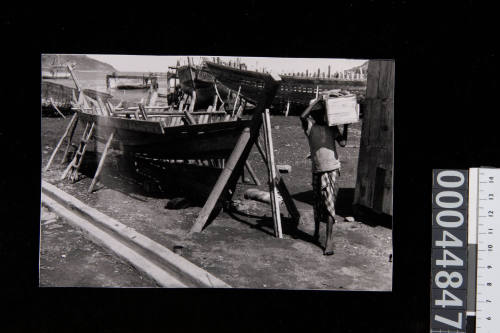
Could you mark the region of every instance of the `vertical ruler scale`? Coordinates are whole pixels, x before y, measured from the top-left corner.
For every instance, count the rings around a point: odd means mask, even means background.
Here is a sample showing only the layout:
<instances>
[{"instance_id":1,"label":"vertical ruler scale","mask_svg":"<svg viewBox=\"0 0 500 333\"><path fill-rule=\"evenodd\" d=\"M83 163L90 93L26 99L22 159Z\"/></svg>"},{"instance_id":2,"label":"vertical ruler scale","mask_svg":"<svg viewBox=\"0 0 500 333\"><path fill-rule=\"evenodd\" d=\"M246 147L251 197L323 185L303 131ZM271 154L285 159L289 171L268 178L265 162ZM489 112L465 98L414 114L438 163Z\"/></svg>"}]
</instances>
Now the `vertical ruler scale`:
<instances>
[{"instance_id":1,"label":"vertical ruler scale","mask_svg":"<svg viewBox=\"0 0 500 333\"><path fill-rule=\"evenodd\" d=\"M500 332L500 227L500 169L494 169L480 168L478 180L478 210L477 225L478 223L477 236L478 241L477 248L477 266L476 321L476 333L496 333Z\"/></svg>"},{"instance_id":2,"label":"vertical ruler scale","mask_svg":"<svg viewBox=\"0 0 500 333\"><path fill-rule=\"evenodd\" d=\"M469 199L468 222L468 245L467 250L468 270L467 315L467 333L474 333L475 329L476 303L476 273L477 251L477 225L478 203L478 176L479 168L469 168Z\"/></svg>"},{"instance_id":3,"label":"vertical ruler scale","mask_svg":"<svg viewBox=\"0 0 500 333\"><path fill-rule=\"evenodd\" d=\"M467 251L468 241L467 237L468 229L468 170L433 170L432 208L432 231L431 282L431 308L430 329L431 333L466 333L467 286Z\"/></svg>"}]
</instances>

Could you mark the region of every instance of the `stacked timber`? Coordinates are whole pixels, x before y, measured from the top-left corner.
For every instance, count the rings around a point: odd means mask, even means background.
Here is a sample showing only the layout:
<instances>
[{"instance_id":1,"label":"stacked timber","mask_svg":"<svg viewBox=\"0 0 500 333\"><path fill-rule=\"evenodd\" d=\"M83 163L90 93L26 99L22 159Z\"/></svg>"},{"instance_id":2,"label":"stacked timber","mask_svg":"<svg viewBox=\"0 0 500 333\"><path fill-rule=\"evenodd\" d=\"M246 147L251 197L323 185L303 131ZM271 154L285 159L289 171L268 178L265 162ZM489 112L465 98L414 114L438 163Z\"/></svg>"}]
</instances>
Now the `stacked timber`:
<instances>
[{"instance_id":1,"label":"stacked timber","mask_svg":"<svg viewBox=\"0 0 500 333\"><path fill-rule=\"evenodd\" d=\"M365 105L366 109L363 120L357 174L354 204L366 207L377 213L392 215L393 175L393 145L394 109L394 91L395 69L394 61L386 60L370 60L368 67L368 78Z\"/></svg>"}]
</instances>

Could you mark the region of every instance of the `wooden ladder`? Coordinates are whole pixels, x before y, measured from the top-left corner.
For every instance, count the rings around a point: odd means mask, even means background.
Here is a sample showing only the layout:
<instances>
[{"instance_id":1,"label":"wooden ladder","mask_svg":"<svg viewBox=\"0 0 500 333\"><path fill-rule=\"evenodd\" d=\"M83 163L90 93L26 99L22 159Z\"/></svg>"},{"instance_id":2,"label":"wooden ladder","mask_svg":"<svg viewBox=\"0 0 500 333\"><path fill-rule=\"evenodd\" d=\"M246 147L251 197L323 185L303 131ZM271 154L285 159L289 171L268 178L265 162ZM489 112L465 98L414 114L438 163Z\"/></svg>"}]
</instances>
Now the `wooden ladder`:
<instances>
[{"instance_id":1,"label":"wooden ladder","mask_svg":"<svg viewBox=\"0 0 500 333\"><path fill-rule=\"evenodd\" d=\"M78 171L80 167L85 153L87 148L87 145L92 136L94 130L95 122L87 122L81 140L73 158L65 170L61 178L61 180L66 178L69 174L70 181L75 182L78 178Z\"/></svg>"}]
</instances>

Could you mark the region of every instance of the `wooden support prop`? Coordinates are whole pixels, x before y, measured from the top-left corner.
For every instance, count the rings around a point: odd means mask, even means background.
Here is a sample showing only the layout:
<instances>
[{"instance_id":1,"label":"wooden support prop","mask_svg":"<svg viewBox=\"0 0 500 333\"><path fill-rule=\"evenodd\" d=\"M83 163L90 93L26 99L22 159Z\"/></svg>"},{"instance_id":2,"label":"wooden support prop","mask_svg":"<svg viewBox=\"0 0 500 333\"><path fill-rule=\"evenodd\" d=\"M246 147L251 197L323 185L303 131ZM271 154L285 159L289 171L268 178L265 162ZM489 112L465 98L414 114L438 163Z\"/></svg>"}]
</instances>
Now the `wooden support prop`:
<instances>
[{"instance_id":1,"label":"wooden support prop","mask_svg":"<svg viewBox=\"0 0 500 333\"><path fill-rule=\"evenodd\" d=\"M246 168L255 184L255 185L259 186L261 185L260 181L257 176L250 163L247 159L245 162L245 164Z\"/></svg>"},{"instance_id":2,"label":"wooden support prop","mask_svg":"<svg viewBox=\"0 0 500 333\"><path fill-rule=\"evenodd\" d=\"M255 143L256 146L262 158L265 165L269 173L269 167L267 161L267 157L266 153L262 147L259 141L257 140ZM264 135L265 137L265 132Z\"/></svg>"},{"instance_id":3,"label":"wooden support prop","mask_svg":"<svg viewBox=\"0 0 500 333\"><path fill-rule=\"evenodd\" d=\"M106 101L106 104L108 111L111 117L112 115L113 117L115 110L115 108L112 103L108 101L107 103Z\"/></svg>"},{"instance_id":4,"label":"wooden support prop","mask_svg":"<svg viewBox=\"0 0 500 333\"><path fill-rule=\"evenodd\" d=\"M193 112L195 108L196 99L197 95L196 97L196 92L197 91L193 90L191 98L191 101L189 109L190 112Z\"/></svg>"},{"instance_id":5,"label":"wooden support prop","mask_svg":"<svg viewBox=\"0 0 500 333\"><path fill-rule=\"evenodd\" d=\"M69 148L71 145L72 139L78 123L79 121L79 119L76 113L73 115L76 116L76 119L74 124L72 128L71 129L70 134L68 138L65 150L62 158L60 164L61 165L65 163L67 159L67 157L69 153Z\"/></svg>"},{"instance_id":6,"label":"wooden support prop","mask_svg":"<svg viewBox=\"0 0 500 333\"><path fill-rule=\"evenodd\" d=\"M156 103L158 96L158 91L152 88L151 89L148 95L148 100L147 105L150 106L154 106Z\"/></svg>"},{"instance_id":7,"label":"wooden support prop","mask_svg":"<svg viewBox=\"0 0 500 333\"><path fill-rule=\"evenodd\" d=\"M63 113L59 110L54 101L52 97L50 99L51 106L52 105L57 112L65 119L66 119L66 118Z\"/></svg>"},{"instance_id":8,"label":"wooden support prop","mask_svg":"<svg viewBox=\"0 0 500 333\"><path fill-rule=\"evenodd\" d=\"M76 97L75 91L74 89L70 90L72 91L72 100L74 104L78 104L78 99Z\"/></svg>"},{"instance_id":9,"label":"wooden support prop","mask_svg":"<svg viewBox=\"0 0 500 333\"><path fill-rule=\"evenodd\" d=\"M284 181L281 177L279 173L277 173L277 184L279 192L281 196L290 215L297 225L300 221L300 213L297 208L292 198ZM269 173L269 166L267 160L266 153L262 147L258 140L255 143L255 144L261 156Z\"/></svg>"},{"instance_id":10,"label":"wooden support prop","mask_svg":"<svg viewBox=\"0 0 500 333\"><path fill-rule=\"evenodd\" d=\"M80 92L82 91L82 87L75 75L73 71L72 66L68 64L67 66L68 70L70 73L77 89L79 93Z\"/></svg>"},{"instance_id":11,"label":"wooden support prop","mask_svg":"<svg viewBox=\"0 0 500 333\"><path fill-rule=\"evenodd\" d=\"M285 117L287 117L289 112L290 106L290 102L288 99L285 113Z\"/></svg>"},{"instance_id":12,"label":"wooden support prop","mask_svg":"<svg viewBox=\"0 0 500 333\"><path fill-rule=\"evenodd\" d=\"M102 170L107 154L109 148L113 139L114 135L114 130L110 135L107 141L104 149L97 169L91 184L88 190L88 193L92 193L94 187Z\"/></svg>"},{"instance_id":13,"label":"wooden support prop","mask_svg":"<svg viewBox=\"0 0 500 333\"><path fill-rule=\"evenodd\" d=\"M147 120L148 118L147 114L144 108L144 105L142 104L138 104L139 109L144 120Z\"/></svg>"},{"instance_id":14,"label":"wooden support prop","mask_svg":"<svg viewBox=\"0 0 500 333\"><path fill-rule=\"evenodd\" d=\"M73 129L75 127L77 120L77 114L75 113L71 119L65 131L61 137L56 147L51 155L47 164L44 170L45 171L47 171L51 165L55 156L60 148L64 140Z\"/></svg>"},{"instance_id":15,"label":"wooden support prop","mask_svg":"<svg viewBox=\"0 0 500 333\"><path fill-rule=\"evenodd\" d=\"M196 121L188 111L184 111L185 118L187 119L189 125L197 124L197 122Z\"/></svg>"},{"instance_id":16,"label":"wooden support prop","mask_svg":"<svg viewBox=\"0 0 500 333\"><path fill-rule=\"evenodd\" d=\"M102 114L102 115L107 116L111 116L111 115L108 110L105 104L102 100L100 96L97 96L97 101Z\"/></svg>"},{"instance_id":17,"label":"wooden support prop","mask_svg":"<svg viewBox=\"0 0 500 333\"><path fill-rule=\"evenodd\" d=\"M237 96L236 96L233 106L232 115L233 117L236 110L236 106L238 103L240 95L241 89L241 84L238 89Z\"/></svg>"},{"instance_id":18,"label":"wooden support prop","mask_svg":"<svg viewBox=\"0 0 500 333\"><path fill-rule=\"evenodd\" d=\"M266 144L268 156L268 162L270 171L269 174L269 184L271 196L272 213L274 226L275 236L279 238L283 238L282 232L280 208L278 198L278 194L276 180L276 170L274 160L274 155L272 138L270 118L268 108L263 115L265 134L266 132Z\"/></svg>"},{"instance_id":19,"label":"wooden support prop","mask_svg":"<svg viewBox=\"0 0 500 333\"><path fill-rule=\"evenodd\" d=\"M233 189L236 183L240 172L244 165L244 161L246 160L255 141L257 139L262 122L262 114L266 106L270 105L278 89L280 77L273 77L273 79L266 82L260 99L255 110L250 127L244 128L229 158L225 161L225 165L205 204L199 214L189 233L200 232L214 211L218 202L220 197L226 189Z\"/></svg>"}]
</instances>

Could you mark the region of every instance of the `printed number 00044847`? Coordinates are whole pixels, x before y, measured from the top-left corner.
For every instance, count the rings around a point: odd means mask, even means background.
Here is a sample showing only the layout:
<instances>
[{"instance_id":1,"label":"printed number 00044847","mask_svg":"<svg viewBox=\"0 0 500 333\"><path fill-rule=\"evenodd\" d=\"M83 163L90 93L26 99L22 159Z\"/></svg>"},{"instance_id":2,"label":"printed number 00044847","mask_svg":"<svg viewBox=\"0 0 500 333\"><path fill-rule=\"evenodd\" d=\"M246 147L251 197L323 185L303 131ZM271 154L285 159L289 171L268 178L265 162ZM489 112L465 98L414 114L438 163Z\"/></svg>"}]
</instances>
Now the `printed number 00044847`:
<instances>
[{"instance_id":1,"label":"printed number 00044847","mask_svg":"<svg viewBox=\"0 0 500 333\"><path fill-rule=\"evenodd\" d=\"M454 290L464 289L464 278L459 270L465 270L466 242L458 236L456 232L458 228L463 229L464 223L466 228L467 213L463 210L466 199L460 189L463 189L466 180L462 172L451 170L443 170L437 174L435 180L439 187L433 190L433 204L437 212L434 216L434 224L440 237L434 240L433 251L435 253L439 252L439 257L433 258L433 266L435 269L435 274L433 280L435 287L441 289L441 298L435 297L433 300L434 306L446 309L457 309L454 313L457 317L449 318L436 314L433 319L437 322L456 329L463 329L463 323L464 309L465 300L460 297L466 293L458 293Z\"/></svg>"}]
</instances>

